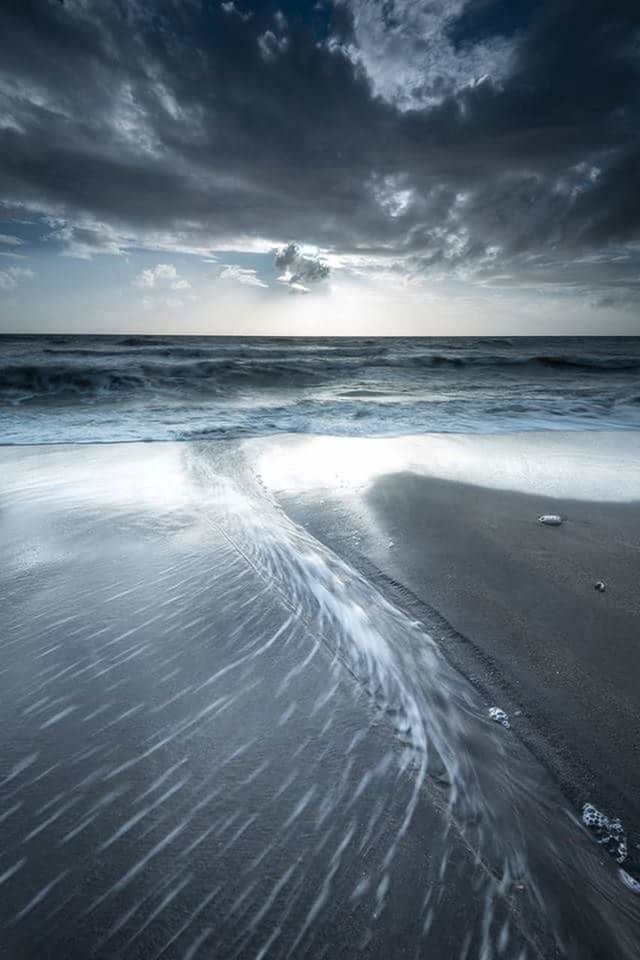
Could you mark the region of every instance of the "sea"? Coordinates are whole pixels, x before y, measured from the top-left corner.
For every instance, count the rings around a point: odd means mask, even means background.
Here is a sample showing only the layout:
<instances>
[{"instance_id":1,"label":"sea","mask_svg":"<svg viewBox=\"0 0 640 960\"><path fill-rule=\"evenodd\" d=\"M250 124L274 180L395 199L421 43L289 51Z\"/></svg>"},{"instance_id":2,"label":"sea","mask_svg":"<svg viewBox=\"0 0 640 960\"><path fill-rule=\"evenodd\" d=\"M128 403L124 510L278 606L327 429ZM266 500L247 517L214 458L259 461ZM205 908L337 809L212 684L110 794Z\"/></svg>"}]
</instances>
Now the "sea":
<instances>
[{"instance_id":1,"label":"sea","mask_svg":"<svg viewBox=\"0 0 640 960\"><path fill-rule=\"evenodd\" d=\"M4 444L87 443L234 438L282 433L348 436L387 436L430 433L494 433L537 430L624 430L640 428L640 337L530 338L266 338L167 336L5 336L0 337L0 442Z\"/></svg>"}]
</instances>

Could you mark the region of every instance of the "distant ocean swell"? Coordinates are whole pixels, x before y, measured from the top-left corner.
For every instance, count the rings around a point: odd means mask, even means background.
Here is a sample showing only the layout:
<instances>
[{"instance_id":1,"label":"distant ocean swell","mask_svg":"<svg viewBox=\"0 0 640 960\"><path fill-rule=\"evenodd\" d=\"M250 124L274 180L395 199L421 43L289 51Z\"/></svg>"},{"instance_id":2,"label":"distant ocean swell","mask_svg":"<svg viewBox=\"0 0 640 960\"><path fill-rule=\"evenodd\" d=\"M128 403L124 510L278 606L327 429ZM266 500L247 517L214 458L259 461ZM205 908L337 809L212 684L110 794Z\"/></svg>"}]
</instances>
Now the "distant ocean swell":
<instances>
[{"instance_id":1,"label":"distant ocean swell","mask_svg":"<svg viewBox=\"0 0 640 960\"><path fill-rule=\"evenodd\" d=\"M186 389L208 389L214 392L229 386L254 382L259 387L313 383L326 379L328 374L345 372L346 363L333 362L314 369L313 360L297 358L292 361L285 357L271 358L269 364L256 360L196 359L199 355L192 353L187 361L168 363L130 362L121 369L103 364L51 363L6 366L0 369L0 397L20 402L67 393L96 397L130 391L182 387ZM435 354L429 357L404 358L400 360L382 357L375 361L369 356L365 358L370 366L408 368L450 365L456 368L467 367L493 369L499 376L500 369L533 364L545 367L584 370L596 373L623 372L640 373L640 363L616 358L601 361L549 356L514 358L495 357L463 358ZM86 355L96 357L95 353L86 350ZM348 358L357 362L357 356Z\"/></svg>"},{"instance_id":2,"label":"distant ocean swell","mask_svg":"<svg viewBox=\"0 0 640 960\"><path fill-rule=\"evenodd\" d=\"M237 436L275 432L308 432L362 435L573 428L634 429L640 426L640 338L541 339L466 338L290 340L184 337L68 337L0 337L0 443L16 443L184 439L196 436Z\"/></svg>"}]
</instances>

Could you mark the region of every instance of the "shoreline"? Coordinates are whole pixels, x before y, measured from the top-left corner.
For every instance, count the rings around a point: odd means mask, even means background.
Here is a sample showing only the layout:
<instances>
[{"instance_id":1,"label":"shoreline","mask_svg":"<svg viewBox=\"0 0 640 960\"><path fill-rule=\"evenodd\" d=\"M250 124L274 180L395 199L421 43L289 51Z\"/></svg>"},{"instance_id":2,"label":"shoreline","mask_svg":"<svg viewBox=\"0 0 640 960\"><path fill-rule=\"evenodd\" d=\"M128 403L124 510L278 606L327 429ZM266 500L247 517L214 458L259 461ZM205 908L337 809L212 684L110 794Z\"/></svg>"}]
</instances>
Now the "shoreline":
<instances>
[{"instance_id":1,"label":"shoreline","mask_svg":"<svg viewBox=\"0 0 640 960\"><path fill-rule=\"evenodd\" d=\"M375 443L408 445L425 442L452 441L456 443L469 439L472 443L480 441L503 441L508 444L512 440L531 440L537 438L583 439L606 438L612 441L621 437L640 437L638 426L631 424L611 424L587 426L583 423L576 423L572 428L564 426L556 428L536 425L525 428L521 425L510 429L456 431L452 430L430 431L423 433L402 432L365 435L345 433L335 434L324 432L315 433L307 431L290 432L273 430L254 434L240 431L236 434L177 436L150 438L139 437L107 439L75 439L24 441L7 441L0 439L0 450L9 449L53 448L68 447L139 445L226 443L274 445L308 442L325 443L329 442L365 444Z\"/></svg>"}]
</instances>

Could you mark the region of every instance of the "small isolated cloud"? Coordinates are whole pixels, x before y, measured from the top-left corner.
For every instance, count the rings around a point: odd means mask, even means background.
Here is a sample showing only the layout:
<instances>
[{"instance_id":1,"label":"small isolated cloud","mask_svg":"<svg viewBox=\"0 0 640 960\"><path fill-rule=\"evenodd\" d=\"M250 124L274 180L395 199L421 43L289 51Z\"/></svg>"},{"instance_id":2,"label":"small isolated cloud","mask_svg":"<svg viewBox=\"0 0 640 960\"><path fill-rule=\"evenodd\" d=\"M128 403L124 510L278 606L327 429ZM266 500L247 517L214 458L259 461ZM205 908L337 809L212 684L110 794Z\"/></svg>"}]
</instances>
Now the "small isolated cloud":
<instances>
[{"instance_id":1,"label":"small isolated cloud","mask_svg":"<svg viewBox=\"0 0 640 960\"><path fill-rule=\"evenodd\" d=\"M0 244L2 245L17 246L22 245L23 241L19 238L15 236L11 235L4 234L0 234Z\"/></svg>"},{"instance_id":2,"label":"small isolated cloud","mask_svg":"<svg viewBox=\"0 0 640 960\"><path fill-rule=\"evenodd\" d=\"M219 275L220 279L225 280L233 280L243 285L266 288L269 285L258 277L255 269L241 267L238 265L223 265Z\"/></svg>"},{"instance_id":3,"label":"small isolated cloud","mask_svg":"<svg viewBox=\"0 0 640 960\"><path fill-rule=\"evenodd\" d=\"M171 281L178 282L178 274L174 265L170 264L159 264L155 267L144 270L136 276L133 282L135 286L143 288L154 288L158 283L166 280ZM175 288L172 283L173 290Z\"/></svg>"},{"instance_id":4,"label":"small isolated cloud","mask_svg":"<svg viewBox=\"0 0 640 960\"><path fill-rule=\"evenodd\" d=\"M295 242L291 242L277 251L275 257L275 267L282 272L279 281L288 285L292 292L299 293L307 293L311 291L309 286L327 280L330 274L330 266L317 255L309 254L303 254L300 245Z\"/></svg>"},{"instance_id":5,"label":"small isolated cloud","mask_svg":"<svg viewBox=\"0 0 640 960\"><path fill-rule=\"evenodd\" d=\"M22 281L32 279L34 275L33 271L27 268L17 267L10 267L0 270L0 290L7 291L13 291Z\"/></svg>"},{"instance_id":6,"label":"small isolated cloud","mask_svg":"<svg viewBox=\"0 0 640 960\"><path fill-rule=\"evenodd\" d=\"M161 263L154 267L143 270L133 280L133 285L140 288L146 293L141 302L144 309L148 309L151 304L156 305L163 302L166 307L173 310L186 306L186 301L194 301L198 298L191 291L191 283L180 276L174 264Z\"/></svg>"}]
</instances>

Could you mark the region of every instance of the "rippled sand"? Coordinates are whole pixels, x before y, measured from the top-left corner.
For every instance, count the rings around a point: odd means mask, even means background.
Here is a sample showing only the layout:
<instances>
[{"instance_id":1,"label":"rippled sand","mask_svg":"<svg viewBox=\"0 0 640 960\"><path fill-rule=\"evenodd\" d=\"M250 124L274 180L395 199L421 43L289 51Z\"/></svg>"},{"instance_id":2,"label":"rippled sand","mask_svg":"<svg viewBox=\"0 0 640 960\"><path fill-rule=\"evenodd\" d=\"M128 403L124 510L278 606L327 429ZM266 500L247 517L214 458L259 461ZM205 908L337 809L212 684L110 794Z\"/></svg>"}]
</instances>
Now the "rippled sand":
<instances>
[{"instance_id":1,"label":"rippled sand","mask_svg":"<svg viewBox=\"0 0 640 960\"><path fill-rule=\"evenodd\" d=\"M639 951L637 900L621 886L613 865L579 827L556 787L509 730L490 721L486 704L445 658L436 642L364 576L287 517L257 477L248 448L224 443L2 450L0 534L3 543L0 690L0 918L5 948L19 958L294 957L522 957L631 958Z\"/></svg>"}]
</instances>

